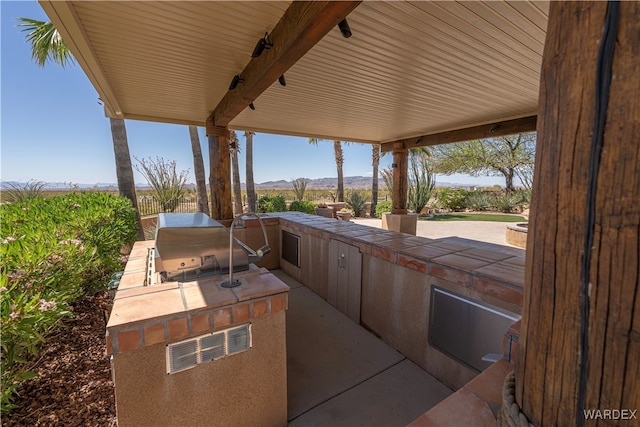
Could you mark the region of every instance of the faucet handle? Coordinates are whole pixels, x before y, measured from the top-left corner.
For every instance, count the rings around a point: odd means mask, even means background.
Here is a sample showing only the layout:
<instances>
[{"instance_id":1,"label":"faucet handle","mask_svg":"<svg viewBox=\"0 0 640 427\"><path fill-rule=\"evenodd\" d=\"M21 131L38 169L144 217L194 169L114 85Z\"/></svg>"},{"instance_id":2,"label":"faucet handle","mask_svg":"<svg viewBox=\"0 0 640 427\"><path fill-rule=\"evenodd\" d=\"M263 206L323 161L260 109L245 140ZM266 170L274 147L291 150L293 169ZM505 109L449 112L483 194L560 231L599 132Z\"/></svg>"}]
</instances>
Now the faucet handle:
<instances>
[{"instance_id":1,"label":"faucet handle","mask_svg":"<svg viewBox=\"0 0 640 427\"><path fill-rule=\"evenodd\" d=\"M262 256L266 255L271 252L271 248L267 245L264 245L256 251L256 254L260 257L264 257Z\"/></svg>"}]
</instances>

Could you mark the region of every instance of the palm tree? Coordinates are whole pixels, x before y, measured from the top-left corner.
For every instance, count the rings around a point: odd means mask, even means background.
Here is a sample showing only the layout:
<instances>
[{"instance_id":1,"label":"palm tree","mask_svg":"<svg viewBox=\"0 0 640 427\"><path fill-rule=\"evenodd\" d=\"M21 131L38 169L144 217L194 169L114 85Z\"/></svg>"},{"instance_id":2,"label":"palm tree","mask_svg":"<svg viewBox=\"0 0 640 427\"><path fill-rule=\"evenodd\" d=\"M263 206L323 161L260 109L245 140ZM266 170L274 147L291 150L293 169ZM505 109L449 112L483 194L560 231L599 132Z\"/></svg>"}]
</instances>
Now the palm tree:
<instances>
[{"instance_id":1,"label":"palm tree","mask_svg":"<svg viewBox=\"0 0 640 427\"><path fill-rule=\"evenodd\" d=\"M110 123L113 142L117 181L120 196L128 198L136 212L138 227L138 240L146 240L138 207L137 198L135 191L135 185L132 166L127 137L125 124L123 119L110 118Z\"/></svg>"},{"instance_id":2,"label":"palm tree","mask_svg":"<svg viewBox=\"0 0 640 427\"><path fill-rule=\"evenodd\" d=\"M380 158L380 144L372 144L372 163L373 169L372 192L372 199L370 211L370 217L373 218L375 217L375 212L378 199L378 190L379 182L378 173Z\"/></svg>"},{"instance_id":3,"label":"palm tree","mask_svg":"<svg viewBox=\"0 0 640 427\"><path fill-rule=\"evenodd\" d=\"M231 130L230 133L230 148L232 163L233 184L234 202L234 210L236 215L243 213L243 209L241 193L241 186L239 170L238 159L238 154L240 150L239 144L239 140L235 131Z\"/></svg>"},{"instance_id":4,"label":"palm tree","mask_svg":"<svg viewBox=\"0 0 640 427\"><path fill-rule=\"evenodd\" d=\"M194 171L196 182L196 186L198 206L198 211L209 215L209 208L204 165L200 142L198 131L196 126L189 126L189 131L193 155L194 167Z\"/></svg>"},{"instance_id":5,"label":"palm tree","mask_svg":"<svg viewBox=\"0 0 640 427\"><path fill-rule=\"evenodd\" d=\"M245 131L246 147L246 188L247 194L248 212L256 212L256 199L255 186L253 172L253 136L256 134L253 132Z\"/></svg>"},{"instance_id":6,"label":"palm tree","mask_svg":"<svg viewBox=\"0 0 640 427\"><path fill-rule=\"evenodd\" d=\"M344 202L344 185L343 168L344 156L341 141L337 140L333 141L335 159L337 170L338 179L337 200L339 202ZM322 139L314 138L309 138L309 143L313 145L317 145Z\"/></svg>"},{"instance_id":7,"label":"palm tree","mask_svg":"<svg viewBox=\"0 0 640 427\"><path fill-rule=\"evenodd\" d=\"M63 41L61 36L52 23L28 18L19 17L18 20L22 22L18 27L23 27L22 31L27 32L27 41L31 43L32 51L32 58L42 69L48 60L53 62L64 68L68 64L73 64L75 60L67 45Z\"/></svg>"},{"instance_id":8,"label":"palm tree","mask_svg":"<svg viewBox=\"0 0 640 427\"><path fill-rule=\"evenodd\" d=\"M48 59L63 67L68 64L74 62L73 55L52 23L26 18L18 18L22 22L18 27L23 27L23 31L28 32L26 37L31 46L33 59L40 67L44 67ZM124 120L110 117L110 122L114 147L117 180L120 195L128 198L136 211L138 227L138 240L145 240L144 232L138 208L134 178Z\"/></svg>"}]
</instances>

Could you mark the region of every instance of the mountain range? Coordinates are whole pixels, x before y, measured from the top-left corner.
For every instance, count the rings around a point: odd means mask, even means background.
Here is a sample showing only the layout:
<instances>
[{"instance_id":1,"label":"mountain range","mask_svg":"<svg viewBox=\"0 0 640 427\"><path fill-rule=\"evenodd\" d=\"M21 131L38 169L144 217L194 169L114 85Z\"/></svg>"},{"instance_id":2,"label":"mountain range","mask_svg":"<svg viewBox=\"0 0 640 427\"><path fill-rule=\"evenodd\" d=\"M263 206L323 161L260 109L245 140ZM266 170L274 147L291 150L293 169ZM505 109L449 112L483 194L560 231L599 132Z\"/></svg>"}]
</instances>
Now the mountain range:
<instances>
[{"instance_id":1,"label":"mountain range","mask_svg":"<svg viewBox=\"0 0 640 427\"><path fill-rule=\"evenodd\" d=\"M47 182L45 186L46 190L63 190L72 188L106 190L117 190L117 184L113 183L79 184L64 182ZM363 176L352 176L350 177L344 177L344 187L348 189L367 189L371 188L372 182L372 178ZM307 185L306 189L321 189L328 190L337 188L337 178L326 178L308 179ZM292 189L292 181L282 180L255 183L256 190L273 190ZM21 186L26 184L14 181L0 181L0 189L4 190L16 185ZM437 182L435 186L442 187L469 187L469 185L459 184L447 182ZM136 188L144 189L148 189L149 185L137 185ZM384 188L384 182L380 177L379 182L379 188ZM189 183L187 188L195 188L195 184ZM241 183L241 187L245 190L245 183Z\"/></svg>"}]
</instances>

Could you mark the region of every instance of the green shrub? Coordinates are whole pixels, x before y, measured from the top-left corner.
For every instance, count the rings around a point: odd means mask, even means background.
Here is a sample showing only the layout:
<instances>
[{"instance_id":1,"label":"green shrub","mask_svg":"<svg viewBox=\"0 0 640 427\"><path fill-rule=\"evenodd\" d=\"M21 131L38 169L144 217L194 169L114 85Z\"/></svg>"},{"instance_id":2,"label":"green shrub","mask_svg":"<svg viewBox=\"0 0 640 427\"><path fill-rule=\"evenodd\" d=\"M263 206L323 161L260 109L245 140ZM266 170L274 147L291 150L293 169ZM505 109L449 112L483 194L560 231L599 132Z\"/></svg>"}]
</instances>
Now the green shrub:
<instances>
[{"instance_id":1,"label":"green shrub","mask_svg":"<svg viewBox=\"0 0 640 427\"><path fill-rule=\"evenodd\" d=\"M529 204L531 201L531 189L522 188L517 190L516 189L516 193L520 195L522 205L523 204Z\"/></svg>"},{"instance_id":2,"label":"green shrub","mask_svg":"<svg viewBox=\"0 0 640 427\"><path fill-rule=\"evenodd\" d=\"M11 399L20 381L33 377L34 373L25 371L24 364L29 356L37 355L37 347L60 318L70 314L67 306L84 293L106 288L110 274L122 269L121 248L133 242L136 236L135 212L127 199L102 193L82 193L44 199L37 198L0 206L0 258L0 306L2 345L1 366L2 370L1 409L5 411L12 408Z\"/></svg>"},{"instance_id":3,"label":"green shrub","mask_svg":"<svg viewBox=\"0 0 640 427\"><path fill-rule=\"evenodd\" d=\"M300 201L304 199L304 195L306 191L306 188L308 181L306 178L293 178L292 181L292 185L296 200Z\"/></svg>"},{"instance_id":4,"label":"green shrub","mask_svg":"<svg viewBox=\"0 0 640 427\"><path fill-rule=\"evenodd\" d=\"M388 200L386 201L378 202L377 206L376 204L375 214L377 218L382 218L383 214L386 213L391 212L392 208L392 201Z\"/></svg>"},{"instance_id":5,"label":"green shrub","mask_svg":"<svg viewBox=\"0 0 640 427\"><path fill-rule=\"evenodd\" d=\"M145 159L136 159L138 163L135 166L136 170L144 176L153 191L153 196L160 204L162 208L162 212L174 212L186 193L186 183L188 176L188 170L184 170L178 173L176 161L166 161L161 157L157 157L155 161L151 158Z\"/></svg>"},{"instance_id":6,"label":"green shrub","mask_svg":"<svg viewBox=\"0 0 640 427\"><path fill-rule=\"evenodd\" d=\"M353 211L354 216L358 216L363 213L367 202L367 197L360 192L356 191L352 191L347 194L345 201L346 203Z\"/></svg>"},{"instance_id":7,"label":"green shrub","mask_svg":"<svg viewBox=\"0 0 640 427\"><path fill-rule=\"evenodd\" d=\"M297 211L306 213L311 214L315 214L317 205L312 202L308 201L294 200L296 201L291 202L289 207L289 211Z\"/></svg>"},{"instance_id":8,"label":"green shrub","mask_svg":"<svg viewBox=\"0 0 640 427\"><path fill-rule=\"evenodd\" d=\"M446 187L439 191L437 196L437 200L439 204L442 208L449 209L454 211L458 211L463 210L466 206L465 202L468 191L463 189L453 189Z\"/></svg>"},{"instance_id":9,"label":"green shrub","mask_svg":"<svg viewBox=\"0 0 640 427\"><path fill-rule=\"evenodd\" d=\"M488 210L493 207L493 203L494 197L489 193L481 191L476 191L472 192L468 192L465 203L467 207L475 211L484 211Z\"/></svg>"},{"instance_id":10,"label":"green shrub","mask_svg":"<svg viewBox=\"0 0 640 427\"><path fill-rule=\"evenodd\" d=\"M423 152L410 153L408 174L409 180L407 207L419 215L428 203L432 196L435 186L435 174L431 171L432 167L430 163L430 157Z\"/></svg>"},{"instance_id":11,"label":"green shrub","mask_svg":"<svg viewBox=\"0 0 640 427\"><path fill-rule=\"evenodd\" d=\"M285 198L279 195L277 196L265 196L261 197L258 201L258 205L257 209L258 213L277 212L286 212L287 210Z\"/></svg>"},{"instance_id":12,"label":"green shrub","mask_svg":"<svg viewBox=\"0 0 640 427\"><path fill-rule=\"evenodd\" d=\"M41 197L43 196L43 190L47 183L31 180L23 186L16 184L8 184L9 189L4 190L6 201L10 203L22 202Z\"/></svg>"},{"instance_id":13,"label":"green shrub","mask_svg":"<svg viewBox=\"0 0 640 427\"><path fill-rule=\"evenodd\" d=\"M522 195L517 192L511 192L498 195L494 198L494 203L497 209L502 212L508 213L512 212L519 206L523 203Z\"/></svg>"}]
</instances>

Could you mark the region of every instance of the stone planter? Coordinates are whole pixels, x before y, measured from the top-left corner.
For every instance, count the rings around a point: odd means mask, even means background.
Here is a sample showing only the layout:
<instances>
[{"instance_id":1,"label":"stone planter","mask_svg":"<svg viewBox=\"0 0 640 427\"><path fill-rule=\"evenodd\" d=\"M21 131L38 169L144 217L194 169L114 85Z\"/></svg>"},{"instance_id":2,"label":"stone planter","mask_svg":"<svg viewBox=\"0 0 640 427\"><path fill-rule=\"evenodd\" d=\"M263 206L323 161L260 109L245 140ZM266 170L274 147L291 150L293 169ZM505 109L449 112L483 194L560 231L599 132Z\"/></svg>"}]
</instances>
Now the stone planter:
<instances>
[{"instance_id":1,"label":"stone planter","mask_svg":"<svg viewBox=\"0 0 640 427\"><path fill-rule=\"evenodd\" d=\"M316 211L316 215L325 217L330 218L334 218L334 212L332 208L328 207L322 208L317 206Z\"/></svg>"},{"instance_id":2,"label":"stone planter","mask_svg":"<svg viewBox=\"0 0 640 427\"><path fill-rule=\"evenodd\" d=\"M336 216L336 215L341 209L345 208L346 204L345 202L335 202L333 203L327 203L327 206L332 209L333 209L334 215L335 218Z\"/></svg>"},{"instance_id":3,"label":"stone planter","mask_svg":"<svg viewBox=\"0 0 640 427\"><path fill-rule=\"evenodd\" d=\"M336 215L339 220L345 221L349 221L351 216L351 213L349 212L337 212Z\"/></svg>"},{"instance_id":4,"label":"stone planter","mask_svg":"<svg viewBox=\"0 0 640 427\"><path fill-rule=\"evenodd\" d=\"M416 235L417 227L417 223L418 215L414 213L404 214L398 214L384 213L382 219L382 228L388 230L400 232L413 235Z\"/></svg>"}]
</instances>

